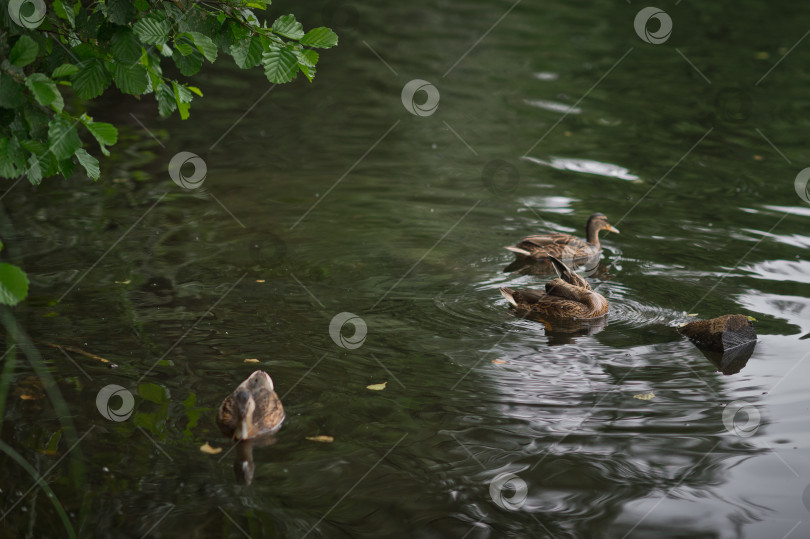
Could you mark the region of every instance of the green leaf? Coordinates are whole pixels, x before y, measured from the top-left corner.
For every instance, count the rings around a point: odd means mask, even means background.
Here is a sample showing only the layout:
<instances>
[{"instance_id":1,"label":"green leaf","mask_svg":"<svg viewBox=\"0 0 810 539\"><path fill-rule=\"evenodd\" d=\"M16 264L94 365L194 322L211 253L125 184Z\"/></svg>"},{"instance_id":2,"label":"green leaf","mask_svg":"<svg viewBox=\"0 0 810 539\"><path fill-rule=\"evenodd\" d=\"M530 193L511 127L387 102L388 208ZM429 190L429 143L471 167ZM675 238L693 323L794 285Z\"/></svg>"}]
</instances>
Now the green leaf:
<instances>
[{"instance_id":1,"label":"green leaf","mask_svg":"<svg viewBox=\"0 0 810 539\"><path fill-rule=\"evenodd\" d=\"M273 24L271 29L276 33L288 38L298 40L305 36L302 24L298 22L292 14L279 17Z\"/></svg>"},{"instance_id":2,"label":"green leaf","mask_svg":"<svg viewBox=\"0 0 810 539\"><path fill-rule=\"evenodd\" d=\"M212 63L216 60L218 51L217 47L211 39L200 32L186 32L191 38L194 44L207 60Z\"/></svg>"},{"instance_id":3,"label":"green leaf","mask_svg":"<svg viewBox=\"0 0 810 539\"><path fill-rule=\"evenodd\" d=\"M118 31L111 37L111 52L116 61L122 64L129 65L136 63L140 59L142 51L140 42L132 30L126 28Z\"/></svg>"},{"instance_id":4,"label":"green leaf","mask_svg":"<svg viewBox=\"0 0 810 539\"><path fill-rule=\"evenodd\" d=\"M330 48L338 44L338 36L330 29L326 27L321 27L310 30L300 40L301 45L318 48Z\"/></svg>"},{"instance_id":5,"label":"green leaf","mask_svg":"<svg viewBox=\"0 0 810 539\"><path fill-rule=\"evenodd\" d=\"M55 110L61 112L64 106L62 97L54 81L50 79L42 73L33 73L26 78L26 85L40 105L45 106L50 106Z\"/></svg>"},{"instance_id":6,"label":"green leaf","mask_svg":"<svg viewBox=\"0 0 810 539\"><path fill-rule=\"evenodd\" d=\"M97 159L89 154L85 149L81 148L76 150L75 155L78 161L84 168L88 176L94 180L98 180L100 175L99 163Z\"/></svg>"},{"instance_id":7,"label":"green leaf","mask_svg":"<svg viewBox=\"0 0 810 539\"><path fill-rule=\"evenodd\" d=\"M78 71L72 77L73 86L76 92L81 99L88 100L96 97L102 94L111 83L111 78L102 61L98 59L89 59L82 62Z\"/></svg>"},{"instance_id":8,"label":"green leaf","mask_svg":"<svg viewBox=\"0 0 810 539\"><path fill-rule=\"evenodd\" d=\"M69 159L65 159L58 162L58 171L66 178L70 178L72 175L75 168L75 162L70 157Z\"/></svg>"},{"instance_id":9,"label":"green leaf","mask_svg":"<svg viewBox=\"0 0 810 539\"><path fill-rule=\"evenodd\" d=\"M112 124L104 122L95 122L91 121L84 121L84 125L97 141L103 154L109 156L110 154L107 148L107 145L115 145L118 139L118 131Z\"/></svg>"},{"instance_id":10,"label":"green leaf","mask_svg":"<svg viewBox=\"0 0 810 539\"><path fill-rule=\"evenodd\" d=\"M48 137L49 148L57 160L67 159L73 155L77 149L81 148L82 144L74 125L59 117L54 117L49 124Z\"/></svg>"},{"instance_id":11,"label":"green leaf","mask_svg":"<svg viewBox=\"0 0 810 539\"><path fill-rule=\"evenodd\" d=\"M15 178L19 176L24 172L26 160L26 155L17 138L13 137L0 139L0 177L9 178Z\"/></svg>"},{"instance_id":12,"label":"green leaf","mask_svg":"<svg viewBox=\"0 0 810 539\"><path fill-rule=\"evenodd\" d=\"M186 88L173 81L172 83L174 96L178 110L182 119L184 120L188 118L190 105L189 104L193 98L192 93Z\"/></svg>"},{"instance_id":13,"label":"green leaf","mask_svg":"<svg viewBox=\"0 0 810 539\"><path fill-rule=\"evenodd\" d=\"M148 75L145 67L139 64L125 65L116 63L113 67L113 79L117 87L125 94L140 95L146 91L149 83Z\"/></svg>"},{"instance_id":14,"label":"green leaf","mask_svg":"<svg viewBox=\"0 0 810 539\"><path fill-rule=\"evenodd\" d=\"M26 176L28 177L29 181L32 185L40 185L43 175L42 168L39 163L39 159L37 155L31 155L29 158L29 165L26 172Z\"/></svg>"},{"instance_id":15,"label":"green leaf","mask_svg":"<svg viewBox=\"0 0 810 539\"><path fill-rule=\"evenodd\" d=\"M137 21L133 26L133 31L144 44L162 45L168 40L170 29L169 23L164 20L157 20L153 18L145 18Z\"/></svg>"},{"instance_id":16,"label":"green leaf","mask_svg":"<svg viewBox=\"0 0 810 539\"><path fill-rule=\"evenodd\" d=\"M19 67L23 67L33 62L36 58L39 48L37 44L32 38L27 35L22 35L17 41L10 51L8 59L12 65Z\"/></svg>"},{"instance_id":17,"label":"green leaf","mask_svg":"<svg viewBox=\"0 0 810 539\"><path fill-rule=\"evenodd\" d=\"M0 303L13 306L26 298L28 293L29 283L27 276L20 267L6 263L0 263Z\"/></svg>"},{"instance_id":18,"label":"green leaf","mask_svg":"<svg viewBox=\"0 0 810 539\"><path fill-rule=\"evenodd\" d=\"M138 394L145 400L158 404L169 402L169 398L168 390L158 384L152 383L141 383L138 387Z\"/></svg>"},{"instance_id":19,"label":"green leaf","mask_svg":"<svg viewBox=\"0 0 810 539\"><path fill-rule=\"evenodd\" d=\"M319 54L315 51L311 49L305 49L300 51L296 51L296 55L298 60L298 64L301 71L311 83L315 75L316 71L315 67L319 58Z\"/></svg>"},{"instance_id":20,"label":"green leaf","mask_svg":"<svg viewBox=\"0 0 810 539\"><path fill-rule=\"evenodd\" d=\"M24 87L20 84L10 75L1 71L0 72L0 107L15 109L21 106L24 102Z\"/></svg>"},{"instance_id":21,"label":"green leaf","mask_svg":"<svg viewBox=\"0 0 810 539\"><path fill-rule=\"evenodd\" d=\"M262 58L262 44L260 38L256 37L247 37L234 44L230 47L230 51L237 66L243 69L248 69L254 67L260 63Z\"/></svg>"},{"instance_id":22,"label":"green leaf","mask_svg":"<svg viewBox=\"0 0 810 539\"><path fill-rule=\"evenodd\" d=\"M107 0L107 15L110 21L119 25L128 25L135 16L136 12L135 8L131 0Z\"/></svg>"},{"instance_id":23,"label":"green leaf","mask_svg":"<svg viewBox=\"0 0 810 539\"><path fill-rule=\"evenodd\" d=\"M185 34L180 34L174 43L175 49L171 56L183 75L188 76L192 76L200 70L203 62L203 54L194 46L193 42L189 36Z\"/></svg>"},{"instance_id":24,"label":"green leaf","mask_svg":"<svg viewBox=\"0 0 810 539\"><path fill-rule=\"evenodd\" d=\"M73 6L70 5L70 0L67 0L68 4L66 8L63 1L59 0L55 0L53 4L54 10L59 18L64 19L68 21L71 27L75 28L75 15L73 10Z\"/></svg>"},{"instance_id":25,"label":"green leaf","mask_svg":"<svg viewBox=\"0 0 810 539\"><path fill-rule=\"evenodd\" d=\"M160 116L165 117L171 114L177 107L173 91L171 87L164 83L160 83L156 91L156 99L158 103L158 107Z\"/></svg>"},{"instance_id":26,"label":"green leaf","mask_svg":"<svg viewBox=\"0 0 810 539\"><path fill-rule=\"evenodd\" d=\"M299 68L296 56L290 49L271 45L269 49L264 52L262 56L262 61L268 81L276 83L284 83L293 80Z\"/></svg>"},{"instance_id":27,"label":"green leaf","mask_svg":"<svg viewBox=\"0 0 810 539\"><path fill-rule=\"evenodd\" d=\"M203 97L203 93L202 92L199 88L193 86L189 86L186 88L192 92L200 97Z\"/></svg>"},{"instance_id":28,"label":"green leaf","mask_svg":"<svg viewBox=\"0 0 810 539\"><path fill-rule=\"evenodd\" d=\"M78 67L76 65L65 63L56 68L53 72L52 75L54 78L72 75L78 71Z\"/></svg>"}]
</instances>

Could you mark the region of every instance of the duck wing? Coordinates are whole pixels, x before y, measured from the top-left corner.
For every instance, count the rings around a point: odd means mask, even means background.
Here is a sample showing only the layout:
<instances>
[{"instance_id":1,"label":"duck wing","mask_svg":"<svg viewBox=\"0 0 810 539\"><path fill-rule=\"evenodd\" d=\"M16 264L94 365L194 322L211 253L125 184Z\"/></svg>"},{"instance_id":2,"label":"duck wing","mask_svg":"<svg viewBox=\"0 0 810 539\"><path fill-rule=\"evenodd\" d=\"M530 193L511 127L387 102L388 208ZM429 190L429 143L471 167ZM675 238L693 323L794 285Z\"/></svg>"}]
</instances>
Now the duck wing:
<instances>
[{"instance_id":1,"label":"duck wing","mask_svg":"<svg viewBox=\"0 0 810 539\"><path fill-rule=\"evenodd\" d=\"M216 421L218 426L223 434L228 437L232 437L237 425L236 405L232 394L224 399L219 408Z\"/></svg>"},{"instance_id":2,"label":"duck wing","mask_svg":"<svg viewBox=\"0 0 810 539\"><path fill-rule=\"evenodd\" d=\"M277 431L281 426L285 418L285 414L283 406L277 394L272 390L261 388L253 393L253 397L256 405L253 415L254 423L256 429L256 433L250 433L251 437L262 435L271 434Z\"/></svg>"}]
</instances>

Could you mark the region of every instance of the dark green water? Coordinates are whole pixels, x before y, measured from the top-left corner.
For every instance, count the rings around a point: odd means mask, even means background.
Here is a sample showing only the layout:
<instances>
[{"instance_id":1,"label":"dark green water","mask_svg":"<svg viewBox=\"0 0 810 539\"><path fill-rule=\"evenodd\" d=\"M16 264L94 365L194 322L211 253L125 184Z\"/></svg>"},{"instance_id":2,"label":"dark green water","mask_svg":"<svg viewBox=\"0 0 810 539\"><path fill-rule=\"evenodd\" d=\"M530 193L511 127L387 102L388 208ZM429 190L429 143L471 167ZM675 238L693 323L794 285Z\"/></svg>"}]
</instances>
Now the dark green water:
<instances>
[{"instance_id":1,"label":"dark green water","mask_svg":"<svg viewBox=\"0 0 810 539\"><path fill-rule=\"evenodd\" d=\"M670 2L657 4L671 16L674 31L664 44L647 44L634 32L633 19L644 4L619 2L521 2L490 30L513 3L451 1L390 6L282 1L273 10L297 13L307 27L333 22L342 45L323 54L317 80L269 89L263 75L222 65L202 72L205 99L195 102L190 121L157 122L152 104L110 97L92 112L97 119L123 125L123 137L99 185L77 178L16 187L1 199L8 217L1 240L33 279L30 299L12 312L39 352L17 347L3 361L13 376L2 419L2 439L44 477L80 536L93 537L805 537L810 535L810 398L807 393L810 316L810 206L794 190L794 178L808 163L809 8L795 4ZM540 286L543 279L502 273L512 257L501 247L545 228L580 234L593 211L604 211L622 234L606 236L601 269L589 278L611 302L609 325L593 335L547 335L540 324L515 319L497 290L501 286ZM273 446L254 449L255 475L251 486L237 485L230 446L213 423L217 405L255 367L271 373L288 417ZM756 317L760 341L740 373L725 376L674 329L695 314L704 318L738 312ZM2 454L1 533L3 537L66 535L54 505L28 472ZM168 162L181 150L200 155L208 168L202 188L184 192L167 175ZM133 416L120 423L103 418L96 406L97 393L108 384L122 385L135 396ZM414 78L431 82L441 97L433 115L413 116L402 106L401 89ZM330 320L344 311L358 315L368 330L361 347L342 349L329 334ZM740 400L761 417L752 436L740 436L723 423L724 412ZM71 361L44 341L80 348L116 362L117 369L74 353ZM494 159L514 166L518 180L501 173L487 186L481 175ZM60 392L65 408L55 407L43 391ZM199 451L205 442L225 450L217 456ZM140 128L131 112L159 138L159 144ZM334 436L332 444L306 440L317 435ZM386 381L383 392L365 389Z\"/></svg>"}]
</instances>

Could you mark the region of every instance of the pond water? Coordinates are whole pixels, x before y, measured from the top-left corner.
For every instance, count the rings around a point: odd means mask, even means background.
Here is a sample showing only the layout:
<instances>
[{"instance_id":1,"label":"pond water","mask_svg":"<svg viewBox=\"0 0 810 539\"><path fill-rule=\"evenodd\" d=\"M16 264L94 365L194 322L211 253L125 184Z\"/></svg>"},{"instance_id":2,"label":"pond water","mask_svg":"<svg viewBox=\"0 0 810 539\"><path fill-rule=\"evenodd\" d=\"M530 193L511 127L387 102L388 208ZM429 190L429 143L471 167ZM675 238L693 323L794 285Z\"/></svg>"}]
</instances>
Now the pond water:
<instances>
[{"instance_id":1,"label":"pond water","mask_svg":"<svg viewBox=\"0 0 810 539\"><path fill-rule=\"evenodd\" d=\"M323 53L317 79L271 88L260 71L244 72L225 64L205 67L198 85L207 95L193 104L190 120L157 121L153 102L108 97L92 111L95 118L122 125L122 138L98 185L81 178L17 186L4 197L3 243L33 280L29 301L3 316L25 332L3 362L13 379L2 416L2 440L43 476L77 534L88 537L810 537L810 397L805 389L810 373L810 203L799 196L793 181L808 163L808 5L794 4L666 2L660 5L673 24L668 39L653 20L637 34L633 23L643 4L618 2L448 2L387 5L276 2L275 13L295 12L307 27L331 23L341 36L340 47ZM545 277L503 273L513 256L503 248L525 235L550 230L582 235L587 216L602 211L622 233L606 235L600 269L587 277L612 304L607 327L588 335L557 334L511 313L498 287L541 287ZM220 401L257 367L271 374L288 416L273 445L253 448L254 476L250 486L236 481L233 449L214 424ZM53 502L21 464L2 453L0 532L6 537L68 535ZM760 341L741 371L726 376L675 330L681 323L730 313L754 316ZM208 172L200 187L184 191L169 178L168 163L179 151L198 154ZM100 390L112 383L135 396L131 417L105 419L96 404ZM69 349L60 352L48 342L105 357L118 368ZM403 87L417 78L423 91L403 100ZM223 451L215 456L199 450L206 443Z\"/></svg>"}]
</instances>

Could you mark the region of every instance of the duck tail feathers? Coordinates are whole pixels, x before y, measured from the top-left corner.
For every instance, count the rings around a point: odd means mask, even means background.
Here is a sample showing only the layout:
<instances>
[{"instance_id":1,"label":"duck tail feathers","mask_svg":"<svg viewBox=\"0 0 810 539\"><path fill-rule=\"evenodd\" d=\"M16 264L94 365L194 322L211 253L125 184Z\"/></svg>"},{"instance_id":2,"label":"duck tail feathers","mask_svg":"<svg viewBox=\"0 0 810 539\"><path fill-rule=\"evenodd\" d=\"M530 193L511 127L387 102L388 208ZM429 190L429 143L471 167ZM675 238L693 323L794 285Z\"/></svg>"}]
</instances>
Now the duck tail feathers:
<instances>
[{"instance_id":1,"label":"duck tail feathers","mask_svg":"<svg viewBox=\"0 0 810 539\"><path fill-rule=\"evenodd\" d=\"M499 289L504 298L512 305L515 307L519 306L514 298L514 290L508 287L504 287Z\"/></svg>"}]
</instances>

